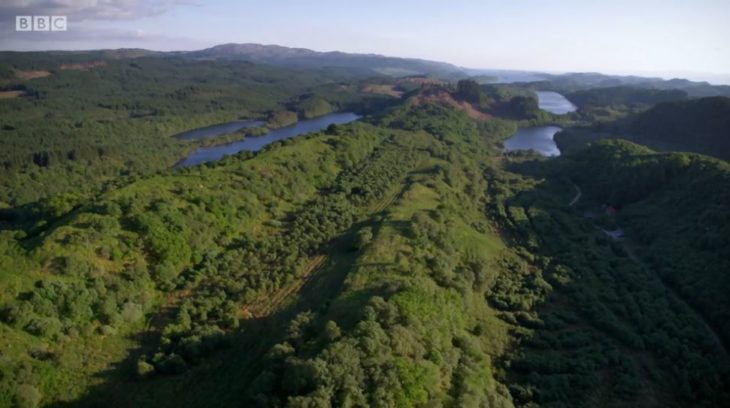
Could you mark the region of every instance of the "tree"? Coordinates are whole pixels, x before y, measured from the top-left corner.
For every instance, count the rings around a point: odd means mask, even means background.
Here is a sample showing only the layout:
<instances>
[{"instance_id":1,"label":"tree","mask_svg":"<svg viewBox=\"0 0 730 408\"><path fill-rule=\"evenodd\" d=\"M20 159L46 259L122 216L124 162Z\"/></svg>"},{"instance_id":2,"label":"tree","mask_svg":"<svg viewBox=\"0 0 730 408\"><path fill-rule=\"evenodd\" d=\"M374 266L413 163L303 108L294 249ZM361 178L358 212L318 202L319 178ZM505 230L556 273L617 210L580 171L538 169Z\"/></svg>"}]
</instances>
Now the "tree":
<instances>
[{"instance_id":1,"label":"tree","mask_svg":"<svg viewBox=\"0 0 730 408\"><path fill-rule=\"evenodd\" d=\"M137 375L141 378L146 377L150 375L155 372L155 366L154 366L143 359L140 359L137 363Z\"/></svg>"},{"instance_id":2,"label":"tree","mask_svg":"<svg viewBox=\"0 0 730 408\"><path fill-rule=\"evenodd\" d=\"M371 242L373 238L373 233L371 227L366 227L357 232L357 236L355 248L361 250L367 246Z\"/></svg>"},{"instance_id":3,"label":"tree","mask_svg":"<svg viewBox=\"0 0 730 408\"><path fill-rule=\"evenodd\" d=\"M325 336L329 341L333 341L337 339L341 336L341 330L337 324L336 322L329 320L325 325Z\"/></svg>"},{"instance_id":4,"label":"tree","mask_svg":"<svg viewBox=\"0 0 730 408\"><path fill-rule=\"evenodd\" d=\"M40 403L42 399L42 395L38 389L31 385L25 384L19 384L16 389L15 401L17 406L21 408L33 408L37 407Z\"/></svg>"},{"instance_id":5,"label":"tree","mask_svg":"<svg viewBox=\"0 0 730 408\"><path fill-rule=\"evenodd\" d=\"M480 87L478 83L472 80L458 80L457 87L457 97L468 102L473 103L478 105L481 104L483 95Z\"/></svg>"}]
</instances>

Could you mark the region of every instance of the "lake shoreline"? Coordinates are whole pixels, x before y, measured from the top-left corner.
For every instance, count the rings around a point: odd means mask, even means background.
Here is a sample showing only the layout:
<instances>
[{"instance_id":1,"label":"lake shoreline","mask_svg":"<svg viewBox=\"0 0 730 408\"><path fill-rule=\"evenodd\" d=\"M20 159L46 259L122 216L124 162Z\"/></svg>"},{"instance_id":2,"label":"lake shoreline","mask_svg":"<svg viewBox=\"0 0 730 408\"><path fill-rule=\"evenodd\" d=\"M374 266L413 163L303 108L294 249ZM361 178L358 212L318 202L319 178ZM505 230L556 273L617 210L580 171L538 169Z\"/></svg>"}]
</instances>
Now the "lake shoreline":
<instances>
[{"instance_id":1,"label":"lake shoreline","mask_svg":"<svg viewBox=\"0 0 730 408\"><path fill-rule=\"evenodd\" d=\"M550 157L559 156L562 154L555 141L555 135L564 130L561 124L556 123L554 124L547 123L539 126L527 127L521 127L512 135L502 143L504 152L511 152L523 150L532 150L541 155ZM575 105L562 95L556 92L550 92L538 91L536 93L538 97L539 108L555 115L566 115L577 110Z\"/></svg>"},{"instance_id":2,"label":"lake shoreline","mask_svg":"<svg viewBox=\"0 0 730 408\"><path fill-rule=\"evenodd\" d=\"M245 137L241 139L226 143L209 146L198 146L175 163L174 168L188 167L208 162L219 160L228 155L232 155L244 151L257 151L271 143L296 137L305 134L323 130L333 124L345 124L360 119L362 116L352 112L336 112L314 118L299 121L291 125L271 130L265 134L253 137Z\"/></svg>"}]
</instances>

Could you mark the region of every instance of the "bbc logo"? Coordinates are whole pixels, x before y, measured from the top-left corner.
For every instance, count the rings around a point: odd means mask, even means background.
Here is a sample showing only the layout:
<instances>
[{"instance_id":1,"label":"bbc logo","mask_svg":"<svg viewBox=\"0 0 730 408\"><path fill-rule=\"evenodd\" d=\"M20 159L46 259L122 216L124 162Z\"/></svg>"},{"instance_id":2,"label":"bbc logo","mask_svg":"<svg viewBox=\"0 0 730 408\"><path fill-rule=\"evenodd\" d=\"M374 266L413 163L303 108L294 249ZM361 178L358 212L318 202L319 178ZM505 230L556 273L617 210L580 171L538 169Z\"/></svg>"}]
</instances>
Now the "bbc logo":
<instances>
[{"instance_id":1,"label":"bbc logo","mask_svg":"<svg viewBox=\"0 0 730 408\"><path fill-rule=\"evenodd\" d=\"M16 16L16 31L67 31L67 16Z\"/></svg>"}]
</instances>

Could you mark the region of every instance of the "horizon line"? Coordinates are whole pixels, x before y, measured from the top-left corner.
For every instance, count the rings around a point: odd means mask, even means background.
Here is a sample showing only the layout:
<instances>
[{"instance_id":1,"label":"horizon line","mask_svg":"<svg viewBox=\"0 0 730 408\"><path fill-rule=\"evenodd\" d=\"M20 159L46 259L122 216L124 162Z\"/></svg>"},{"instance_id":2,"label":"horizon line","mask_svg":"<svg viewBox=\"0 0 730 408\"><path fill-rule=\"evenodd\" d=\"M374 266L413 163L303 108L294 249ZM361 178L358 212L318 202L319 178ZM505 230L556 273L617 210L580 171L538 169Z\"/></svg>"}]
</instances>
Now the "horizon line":
<instances>
[{"instance_id":1,"label":"horizon line","mask_svg":"<svg viewBox=\"0 0 730 408\"><path fill-rule=\"evenodd\" d=\"M730 73L687 71L672 71L658 72L636 71L629 72L625 71L610 73L593 69L589 70L540 70L521 68L475 67L462 66L448 61L416 57L409 57L390 55L374 52L368 53L344 51L338 49L330 50L318 50L313 48L292 46L272 43L238 42L224 42L201 48L181 49L172 49L164 50L140 47L98 48L84 48L74 49L70 48L58 49L27 50L3 49L0 52L8 52L29 53L36 52L40 53L49 52L85 52L104 51L137 50L159 53L187 53L205 50L226 45L256 45L266 47L277 47L315 52L324 54L329 53L340 53L344 54L413 60L446 64L451 65L459 69L477 71L493 71L516 72L535 74L560 75L579 74L596 74L608 76L629 77L635 77L649 79L658 79L667 81L676 79L708 84L716 86L730 85ZM695 79L678 75L688 75L692 75L717 77L715 80Z\"/></svg>"}]
</instances>

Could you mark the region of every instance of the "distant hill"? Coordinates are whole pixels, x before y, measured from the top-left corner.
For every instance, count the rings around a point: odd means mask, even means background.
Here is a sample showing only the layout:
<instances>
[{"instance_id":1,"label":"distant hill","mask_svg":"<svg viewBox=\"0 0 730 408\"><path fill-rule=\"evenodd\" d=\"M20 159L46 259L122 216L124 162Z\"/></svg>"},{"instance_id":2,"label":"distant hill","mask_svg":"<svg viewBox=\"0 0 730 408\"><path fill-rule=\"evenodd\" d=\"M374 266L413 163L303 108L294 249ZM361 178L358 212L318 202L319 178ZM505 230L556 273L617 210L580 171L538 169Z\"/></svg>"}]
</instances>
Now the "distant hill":
<instances>
[{"instance_id":1,"label":"distant hill","mask_svg":"<svg viewBox=\"0 0 730 408\"><path fill-rule=\"evenodd\" d=\"M416 75L426 75L438 77L442 79L459 79L468 77L470 73L466 70L449 63L409 58L390 57L374 54L358 54L335 51L331 52L322 52L301 48L293 48L276 45L246 44L229 43L195 51L182 51L162 52L139 49L31 52L0 52L0 79L13 77L12 69L31 70L53 70L61 64L87 63L91 61L127 59L149 56L166 57L179 57L197 60L228 61L243 61L280 66L295 69L331 69L339 73L360 76L385 75L395 77L402 77Z\"/></svg>"},{"instance_id":2,"label":"distant hill","mask_svg":"<svg viewBox=\"0 0 730 408\"><path fill-rule=\"evenodd\" d=\"M659 103L687 99L687 92L680 90L670 90L648 89L625 86L615 86L617 87L596 88L581 90L567 94L566 97L582 109L588 109L597 107L616 106L627 106L633 108L646 108Z\"/></svg>"},{"instance_id":3,"label":"distant hill","mask_svg":"<svg viewBox=\"0 0 730 408\"><path fill-rule=\"evenodd\" d=\"M448 80L455 80L471 77L481 83L516 83L531 89L550 90L566 93L589 89L613 87L631 87L661 90L684 90L690 98L717 96L730 96L730 85L714 85L707 82L699 82L676 78L669 80L653 77L607 75L593 72L554 74L526 71L497 69L467 68L444 62L413 58L390 57L377 54L361 54L336 51L322 52L309 49L249 43L227 43L200 50L190 51L156 51L141 49L119 49L68 51L22 52L0 51L0 80L13 77L12 69L29 70L52 70L60 64L84 63L89 61L127 59L143 57L179 57L202 60L244 61L281 66L297 69L330 69L337 73L352 76L385 75L395 77L426 75Z\"/></svg>"},{"instance_id":4,"label":"distant hill","mask_svg":"<svg viewBox=\"0 0 730 408\"><path fill-rule=\"evenodd\" d=\"M674 150L684 150L698 152L730 160L730 98L722 97L711 97L692 100L661 103L639 115L631 124L629 130L636 142L649 145L656 145Z\"/></svg>"},{"instance_id":5,"label":"distant hill","mask_svg":"<svg viewBox=\"0 0 730 408\"><path fill-rule=\"evenodd\" d=\"M246 44L228 43L197 51L186 53L185 56L202 59L217 59L246 60L254 62L300 68L345 68L363 73L382 74L394 76L402 76L428 74L444 77L466 77L463 69L448 63L417 59L390 57L373 54L355 54L336 51L332 52L322 52L301 48L293 48L276 45Z\"/></svg>"},{"instance_id":6,"label":"distant hill","mask_svg":"<svg viewBox=\"0 0 730 408\"><path fill-rule=\"evenodd\" d=\"M564 92L573 92L586 89L627 86L650 89L667 90L684 90L689 97L730 96L730 85L714 85L707 82L699 82L676 78L668 80L656 77L606 75L598 73L567 73L555 75L544 74L545 80L534 85L547 90L554 90Z\"/></svg>"},{"instance_id":7,"label":"distant hill","mask_svg":"<svg viewBox=\"0 0 730 408\"><path fill-rule=\"evenodd\" d=\"M644 111L627 117L617 122L586 127L574 127L559 133L554 139L563 153L575 151L588 144L603 139L626 139L662 152L675 151L700 153L730 161L730 97L709 97L704 98L662 102Z\"/></svg>"}]
</instances>

